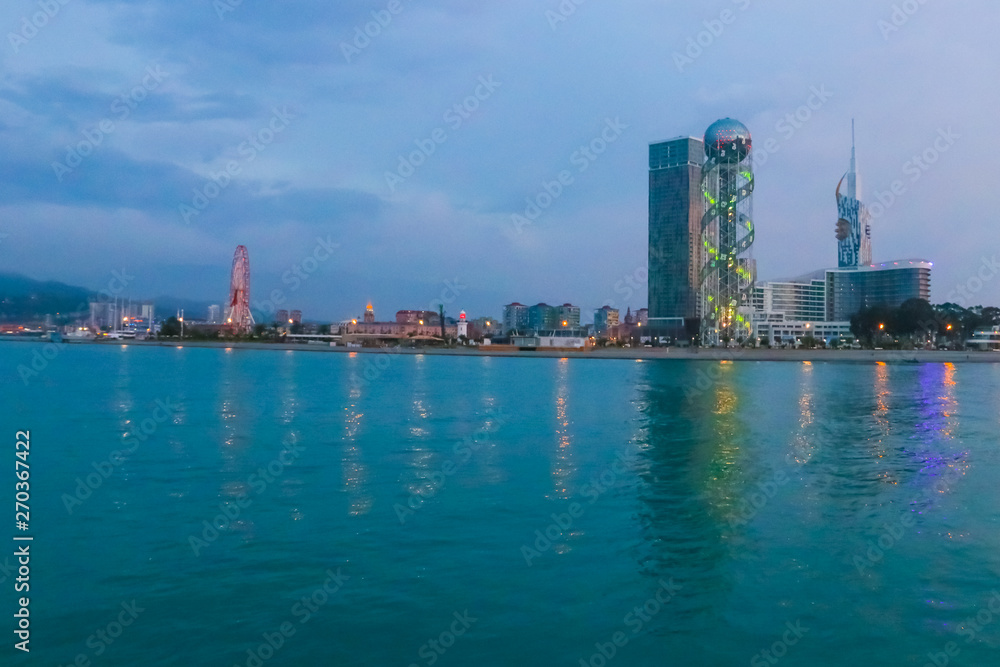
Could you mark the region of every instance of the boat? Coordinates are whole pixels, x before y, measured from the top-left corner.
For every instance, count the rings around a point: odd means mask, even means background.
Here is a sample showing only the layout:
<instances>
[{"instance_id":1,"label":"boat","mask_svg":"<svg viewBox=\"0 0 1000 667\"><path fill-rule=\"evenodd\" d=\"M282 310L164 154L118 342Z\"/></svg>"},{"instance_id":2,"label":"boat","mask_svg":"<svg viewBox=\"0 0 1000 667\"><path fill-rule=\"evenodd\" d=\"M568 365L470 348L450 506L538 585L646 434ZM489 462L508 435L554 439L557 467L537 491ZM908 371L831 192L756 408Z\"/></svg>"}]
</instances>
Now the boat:
<instances>
[{"instance_id":1,"label":"boat","mask_svg":"<svg viewBox=\"0 0 1000 667\"><path fill-rule=\"evenodd\" d=\"M81 327L63 336L63 342L70 343L80 343L93 341L96 337L94 333L86 329Z\"/></svg>"}]
</instances>

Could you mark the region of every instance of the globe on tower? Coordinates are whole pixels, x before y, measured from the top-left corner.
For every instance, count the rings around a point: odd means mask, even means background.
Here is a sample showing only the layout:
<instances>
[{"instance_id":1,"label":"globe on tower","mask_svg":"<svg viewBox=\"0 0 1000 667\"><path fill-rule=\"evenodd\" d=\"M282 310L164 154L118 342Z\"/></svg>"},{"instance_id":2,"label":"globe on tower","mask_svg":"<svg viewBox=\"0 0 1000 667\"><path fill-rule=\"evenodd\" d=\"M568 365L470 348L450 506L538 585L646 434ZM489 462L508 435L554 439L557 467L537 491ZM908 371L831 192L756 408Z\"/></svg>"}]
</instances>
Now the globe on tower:
<instances>
[{"instance_id":1,"label":"globe on tower","mask_svg":"<svg viewBox=\"0 0 1000 667\"><path fill-rule=\"evenodd\" d=\"M743 161L752 151L752 140L750 130L742 122L729 118L725 118L717 121L708 128L705 134L704 142L706 154L709 159L727 163Z\"/></svg>"}]
</instances>

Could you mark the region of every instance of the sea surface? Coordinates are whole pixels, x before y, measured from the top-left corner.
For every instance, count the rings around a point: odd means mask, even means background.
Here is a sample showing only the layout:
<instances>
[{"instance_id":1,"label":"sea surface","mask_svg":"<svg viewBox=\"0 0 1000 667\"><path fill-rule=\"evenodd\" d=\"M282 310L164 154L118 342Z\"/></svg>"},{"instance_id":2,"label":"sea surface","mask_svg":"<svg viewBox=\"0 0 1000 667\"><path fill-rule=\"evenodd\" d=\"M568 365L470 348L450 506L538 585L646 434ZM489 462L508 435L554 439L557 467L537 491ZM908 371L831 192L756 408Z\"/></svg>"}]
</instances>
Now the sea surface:
<instances>
[{"instance_id":1,"label":"sea surface","mask_svg":"<svg viewBox=\"0 0 1000 667\"><path fill-rule=\"evenodd\" d=\"M1000 665L1000 365L635 361L452 357L0 343L2 451L0 557L1 665L455 665L789 665ZM14 649L15 576L14 535L30 535L30 655ZM30 430L30 528L19 532L14 526L15 434Z\"/></svg>"}]
</instances>

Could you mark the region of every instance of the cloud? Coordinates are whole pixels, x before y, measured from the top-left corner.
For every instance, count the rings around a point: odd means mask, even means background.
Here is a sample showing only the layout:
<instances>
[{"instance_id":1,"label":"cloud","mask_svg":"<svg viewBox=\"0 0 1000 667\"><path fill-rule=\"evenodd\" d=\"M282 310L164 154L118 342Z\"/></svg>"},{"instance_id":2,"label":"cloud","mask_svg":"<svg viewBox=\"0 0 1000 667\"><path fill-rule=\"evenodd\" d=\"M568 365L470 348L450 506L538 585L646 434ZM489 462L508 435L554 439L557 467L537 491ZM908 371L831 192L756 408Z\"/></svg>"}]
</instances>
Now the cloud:
<instances>
[{"instance_id":1,"label":"cloud","mask_svg":"<svg viewBox=\"0 0 1000 667\"><path fill-rule=\"evenodd\" d=\"M470 285L458 307L494 316L510 300L574 301L587 311L625 295L614 288L638 269L646 252L647 143L675 135L700 135L715 118L732 115L746 122L758 142L774 136L781 146L758 170L756 256L762 278L798 274L835 263L833 187L848 165L850 118L857 118L862 184L871 198L887 190L942 127L952 126L963 137L909 188L874 227L875 257L923 256L936 261L935 285L957 284L1000 240L976 195L989 190L990 143L977 140L979 127L991 127L1000 92L986 85L1000 61L991 27L977 18L993 11L986 0L951 7L930 2L885 39L877 24L892 14L892 3L851 1L822 7L793 2L670 5L657 1L584 3L554 26L545 12L558 11L559 2L516 0L502 5L402 0L402 11L385 20L387 1L266 3L245 0L220 18L212 2L189 0L75 0L18 53L8 48L0 81L0 229L7 258L45 278L91 280L107 246L135 259L157 291L210 299L237 243L250 244L256 285L272 284L322 233L336 236L344 251L301 295L303 310L334 318L354 313L370 297L381 310L421 305L443 280L462 276ZM616 116L630 127L522 235L511 234L510 219L563 170L572 167L572 156ZM395 191L384 177L439 127L448 136ZM52 168L107 118L115 127L61 182ZM179 211L233 160L241 169L188 225ZM288 109L295 120L250 162L239 148L267 126L275 109ZM789 136L779 124L823 84L835 95ZM482 75L503 83L455 128L444 118L473 93ZM168 75L122 118L111 106L141 84L152 66ZM672 57L708 29L701 56L679 72ZM16 30L27 5L0 8L0 25ZM739 11L718 36L710 31L724 8ZM367 29L370 35L349 59L343 48ZM645 290L639 287L619 305L644 306ZM983 302L1000 302L1000 284L983 289ZM47 233L46 246L31 240L28 223Z\"/></svg>"}]
</instances>

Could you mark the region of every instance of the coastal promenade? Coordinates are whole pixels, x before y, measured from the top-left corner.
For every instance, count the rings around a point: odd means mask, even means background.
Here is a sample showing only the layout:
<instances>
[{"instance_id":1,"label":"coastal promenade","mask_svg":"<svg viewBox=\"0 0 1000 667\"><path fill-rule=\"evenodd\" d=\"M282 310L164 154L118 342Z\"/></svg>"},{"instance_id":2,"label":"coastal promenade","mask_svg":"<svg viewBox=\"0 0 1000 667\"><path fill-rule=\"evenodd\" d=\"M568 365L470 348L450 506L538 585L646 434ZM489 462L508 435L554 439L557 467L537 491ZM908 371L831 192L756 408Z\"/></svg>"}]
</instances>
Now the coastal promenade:
<instances>
[{"instance_id":1,"label":"coastal promenade","mask_svg":"<svg viewBox=\"0 0 1000 667\"><path fill-rule=\"evenodd\" d=\"M852 363L1000 363L1000 352L984 351L886 350L771 349L765 348L752 349L666 348L605 348L585 350L555 349L520 350L505 346L438 348L359 348L300 343L228 342L214 341L147 341L118 340L114 341L93 341L82 344L108 346L213 348L218 349L289 351L343 354L372 354L509 357L526 358L561 358L639 360L783 362ZM7 337L0 340L39 343L37 340Z\"/></svg>"}]
</instances>

